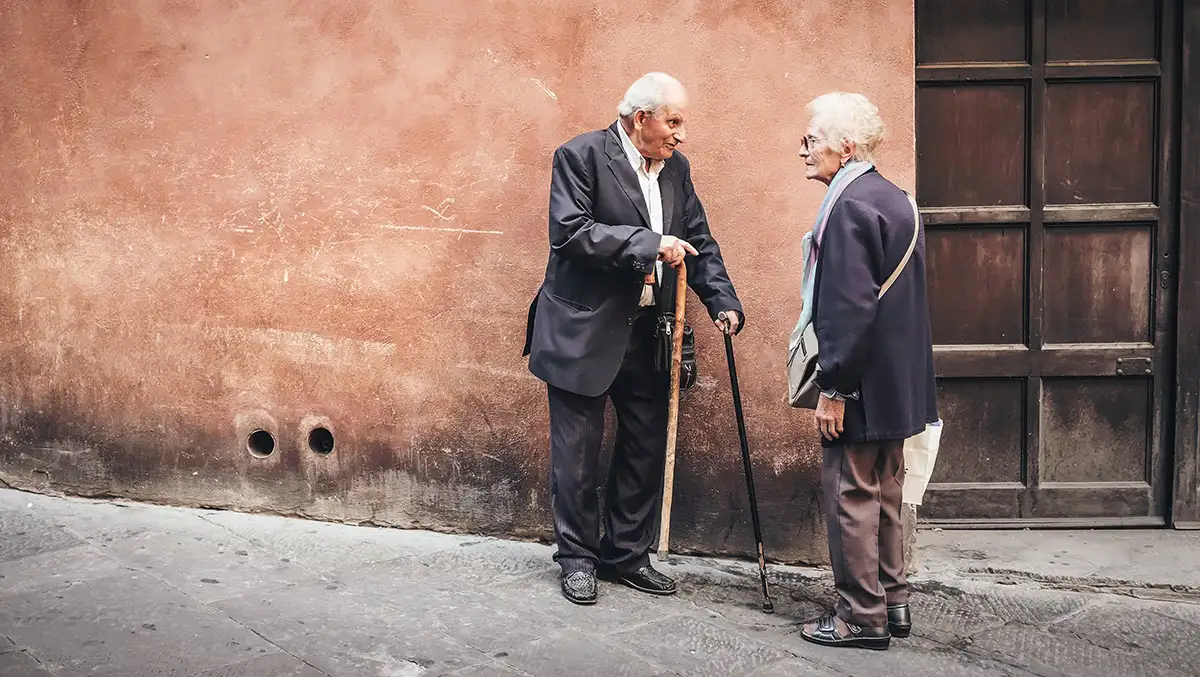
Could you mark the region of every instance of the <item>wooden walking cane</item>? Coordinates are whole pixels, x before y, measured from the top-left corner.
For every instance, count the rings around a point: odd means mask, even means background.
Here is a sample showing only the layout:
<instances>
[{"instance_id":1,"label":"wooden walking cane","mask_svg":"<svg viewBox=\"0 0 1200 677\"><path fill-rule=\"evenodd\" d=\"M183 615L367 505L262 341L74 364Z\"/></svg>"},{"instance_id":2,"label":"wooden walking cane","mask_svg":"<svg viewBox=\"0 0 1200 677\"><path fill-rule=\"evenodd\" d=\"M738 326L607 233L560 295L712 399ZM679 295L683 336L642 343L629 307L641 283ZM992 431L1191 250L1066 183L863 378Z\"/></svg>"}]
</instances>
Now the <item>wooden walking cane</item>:
<instances>
[{"instance_id":1,"label":"wooden walking cane","mask_svg":"<svg viewBox=\"0 0 1200 677\"><path fill-rule=\"evenodd\" d=\"M687 284L686 262L682 262L677 269L674 322L671 327L672 349L669 386L670 390L665 465L660 534L657 556L659 561L667 561L669 557L670 516L673 496L673 482L680 390L680 382L683 330L685 315Z\"/></svg>"}]
</instances>

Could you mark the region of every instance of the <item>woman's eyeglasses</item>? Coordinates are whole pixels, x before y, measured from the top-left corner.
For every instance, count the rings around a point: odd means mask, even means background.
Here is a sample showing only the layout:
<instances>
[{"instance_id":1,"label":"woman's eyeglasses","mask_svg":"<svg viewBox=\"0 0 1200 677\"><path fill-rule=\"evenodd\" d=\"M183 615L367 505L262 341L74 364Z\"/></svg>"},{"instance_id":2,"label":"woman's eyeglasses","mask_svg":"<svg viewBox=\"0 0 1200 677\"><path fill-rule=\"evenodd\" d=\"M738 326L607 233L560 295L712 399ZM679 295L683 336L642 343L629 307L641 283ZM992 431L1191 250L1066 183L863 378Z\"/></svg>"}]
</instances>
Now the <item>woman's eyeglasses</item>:
<instances>
[{"instance_id":1,"label":"woman's eyeglasses","mask_svg":"<svg viewBox=\"0 0 1200 677\"><path fill-rule=\"evenodd\" d=\"M822 142L821 140L810 134L803 137L801 143L802 151L808 153L819 146Z\"/></svg>"}]
</instances>

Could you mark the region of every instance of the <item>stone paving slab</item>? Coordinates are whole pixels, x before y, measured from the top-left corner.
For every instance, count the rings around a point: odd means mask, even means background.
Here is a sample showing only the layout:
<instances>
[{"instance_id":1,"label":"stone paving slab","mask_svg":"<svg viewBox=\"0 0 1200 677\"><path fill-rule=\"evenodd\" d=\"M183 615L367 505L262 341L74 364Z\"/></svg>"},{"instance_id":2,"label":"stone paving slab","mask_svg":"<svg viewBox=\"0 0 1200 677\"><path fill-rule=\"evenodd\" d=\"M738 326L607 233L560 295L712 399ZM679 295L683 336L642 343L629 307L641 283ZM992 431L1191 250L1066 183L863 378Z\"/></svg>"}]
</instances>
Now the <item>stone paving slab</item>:
<instances>
[{"instance_id":1,"label":"stone paving slab","mask_svg":"<svg viewBox=\"0 0 1200 677\"><path fill-rule=\"evenodd\" d=\"M760 584L756 573L753 579L742 579L734 582L723 581L718 584L710 584L702 578L692 578L689 587L688 599L701 608L731 623L756 631L767 631L790 632L805 620L821 615L825 610L825 603L831 598L818 594L810 588L779 584L769 578L774 613L764 613L762 609Z\"/></svg>"},{"instance_id":2,"label":"stone paving slab","mask_svg":"<svg viewBox=\"0 0 1200 677\"><path fill-rule=\"evenodd\" d=\"M1134 654L1112 649L1085 636L1080 636L1055 628L1033 627L1014 623L988 631L973 639L969 649L972 654L1018 665L1035 674L1042 675L1061 675L1067 677L1094 677L1098 675L1120 675L1124 677L1185 677L1196 672L1178 672L1167 667L1149 651ZM1188 661L1196 660L1193 655Z\"/></svg>"},{"instance_id":3,"label":"stone paving slab","mask_svg":"<svg viewBox=\"0 0 1200 677\"><path fill-rule=\"evenodd\" d=\"M58 497L0 489L0 511L23 515L22 519L48 522L78 538L95 543L108 542L148 532L161 533L175 533L186 532L201 521L201 513L195 510L126 502L91 501L83 499Z\"/></svg>"},{"instance_id":4,"label":"stone paving slab","mask_svg":"<svg viewBox=\"0 0 1200 677\"><path fill-rule=\"evenodd\" d=\"M433 677L534 677L565 675L770 677L815 675L1037 677L1103 674L1162 675L1196 674L1200 645L1200 599L1150 602L1115 595L1059 590L1042 582L963 576L961 570L917 578L913 598L916 633L884 652L826 649L803 642L798 624L824 611L834 598L828 571L770 567L776 614L762 614L755 563L676 557L658 567L681 580L681 594L661 599L602 581L597 605L579 608L561 598L550 546L423 532L341 525L275 517L57 498L0 490L0 524L14 536L0 547L0 674L4 677Z\"/></svg>"},{"instance_id":5,"label":"stone paving slab","mask_svg":"<svg viewBox=\"0 0 1200 677\"><path fill-rule=\"evenodd\" d=\"M647 660L648 656L629 645L624 648L614 643L599 641L591 634L572 629L560 629L517 645L498 655L500 663L531 675L570 675L578 677L655 677L664 673L662 667Z\"/></svg>"},{"instance_id":6,"label":"stone paving slab","mask_svg":"<svg viewBox=\"0 0 1200 677\"><path fill-rule=\"evenodd\" d=\"M353 677L371 677L393 673L400 675L442 674L488 662L492 657L437 630L426 627L420 617L406 615L378 598L339 588L334 590L306 587L281 594L275 589L217 602L214 607L285 652L297 657L326 674Z\"/></svg>"},{"instance_id":7,"label":"stone paving slab","mask_svg":"<svg viewBox=\"0 0 1200 677\"><path fill-rule=\"evenodd\" d=\"M960 600L961 607L969 612L985 613L1008 622L1015 622L1033 625L1043 625L1063 619L1082 610L1092 597L1086 594L1056 591L1046 591L1035 588L1017 588L1009 586L998 586L982 594L968 595Z\"/></svg>"},{"instance_id":8,"label":"stone paving slab","mask_svg":"<svg viewBox=\"0 0 1200 677\"><path fill-rule=\"evenodd\" d=\"M959 638L969 637L988 629L1001 626L1006 622L1004 618L980 607L979 602L967 598L965 593L949 596L919 593L913 593L910 600L914 623L914 634L944 642L952 642Z\"/></svg>"},{"instance_id":9,"label":"stone paving slab","mask_svg":"<svg viewBox=\"0 0 1200 677\"><path fill-rule=\"evenodd\" d=\"M611 636L636 653L658 661L679 674L700 677L722 677L746 675L767 664L792 658L792 654L763 642L752 639L703 619L690 616L678 616L657 621Z\"/></svg>"},{"instance_id":10,"label":"stone paving slab","mask_svg":"<svg viewBox=\"0 0 1200 677\"><path fill-rule=\"evenodd\" d=\"M1105 647L1108 651L1142 659L1182 673L1200 673L1200 666L1193 661L1200 653L1200 624L1180 619L1171 605L1156 602L1124 601L1120 603L1110 601L1103 604L1096 604L1056 626L1060 631L1069 633L1092 644Z\"/></svg>"},{"instance_id":11,"label":"stone paving slab","mask_svg":"<svg viewBox=\"0 0 1200 677\"><path fill-rule=\"evenodd\" d=\"M0 561L0 604L6 598L33 592L47 592L118 574L129 569L119 561L100 555L90 544L63 549L51 549L43 553L31 555L20 559Z\"/></svg>"},{"instance_id":12,"label":"stone paving slab","mask_svg":"<svg viewBox=\"0 0 1200 677\"><path fill-rule=\"evenodd\" d=\"M234 536L219 527L198 520L185 529L174 532L147 531L101 543L97 546L108 556L127 566L149 573L202 602L210 602L249 592L268 582L320 581L322 577L296 563Z\"/></svg>"},{"instance_id":13,"label":"stone paving slab","mask_svg":"<svg viewBox=\"0 0 1200 677\"><path fill-rule=\"evenodd\" d=\"M324 677L324 673L285 653L273 653L261 657L213 669L196 675L196 677Z\"/></svg>"},{"instance_id":14,"label":"stone paving slab","mask_svg":"<svg viewBox=\"0 0 1200 677\"><path fill-rule=\"evenodd\" d=\"M1154 612L1195 626L1200 626L1200 602L1189 604L1155 603L1150 603L1144 608L1149 608L1154 610Z\"/></svg>"},{"instance_id":15,"label":"stone paving slab","mask_svg":"<svg viewBox=\"0 0 1200 677\"><path fill-rule=\"evenodd\" d=\"M823 668L804 660L794 659L770 664L751 673L748 677L833 677L843 674L828 668Z\"/></svg>"},{"instance_id":16,"label":"stone paving slab","mask_svg":"<svg viewBox=\"0 0 1200 677\"><path fill-rule=\"evenodd\" d=\"M841 675L868 675L872 677L1015 677L1028 674L1024 670L944 644L919 637L893 641L893 646L886 653L855 651L814 649L796 633L783 638L781 646L807 655L810 663Z\"/></svg>"},{"instance_id":17,"label":"stone paving slab","mask_svg":"<svg viewBox=\"0 0 1200 677\"><path fill-rule=\"evenodd\" d=\"M552 549L546 545L506 541L495 539L485 539L461 543L460 547L435 551L420 559L431 571L431 575L443 574L476 584L490 585L499 580L505 580L544 573L549 569L548 564Z\"/></svg>"},{"instance_id":18,"label":"stone paving slab","mask_svg":"<svg viewBox=\"0 0 1200 677\"><path fill-rule=\"evenodd\" d=\"M42 554L58 550L73 548L84 542L43 517L0 509L0 533L3 537L0 541L0 562L17 560L30 555Z\"/></svg>"},{"instance_id":19,"label":"stone paving slab","mask_svg":"<svg viewBox=\"0 0 1200 677\"><path fill-rule=\"evenodd\" d=\"M44 667L27 652L19 649L3 640L0 640L0 675L16 677L53 677L54 673Z\"/></svg>"},{"instance_id":20,"label":"stone paving slab","mask_svg":"<svg viewBox=\"0 0 1200 677\"><path fill-rule=\"evenodd\" d=\"M607 635L660 619L665 615L683 613L693 608L680 598L657 598L644 595L626 587L599 581L597 605L581 606L564 602L559 589L558 577L551 571L546 571L536 577L507 581L488 588L488 592L494 595L497 604L509 609L524 609L537 612L539 619L549 619L559 626L598 634Z\"/></svg>"},{"instance_id":21,"label":"stone paving slab","mask_svg":"<svg viewBox=\"0 0 1200 677\"><path fill-rule=\"evenodd\" d=\"M4 599L0 607L0 632L15 644L26 649L55 674L124 677L139 675L150 677L178 676L218 667L241 658L251 658L274 651L274 647L229 618L146 575L119 574L48 593L37 592Z\"/></svg>"},{"instance_id":22,"label":"stone paving slab","mask_svg":"<svg viewBox=\"0 0 1200 677\"><path fill-rule=\"evenodd\" d=\"M482 665L475 666L451 673L447 673L447 677L529 677L528 674L506 665L498 662L494 662Z\"/></svg>"},{"instance_id":23,"label":"stone paving slab","mask_svg":"<svg viewBox=\"0 0 1200 677\"><path fill-rule=\"evenodd\" d=\"M221 527L253 544L320 572L333 576L342 569L409 557L417 560L436 551L449 549L480 540L476 538L415 530L365 527L268 516L219 511L204 511L200 516L206 521Z\"/></svg>"}]
</instances>

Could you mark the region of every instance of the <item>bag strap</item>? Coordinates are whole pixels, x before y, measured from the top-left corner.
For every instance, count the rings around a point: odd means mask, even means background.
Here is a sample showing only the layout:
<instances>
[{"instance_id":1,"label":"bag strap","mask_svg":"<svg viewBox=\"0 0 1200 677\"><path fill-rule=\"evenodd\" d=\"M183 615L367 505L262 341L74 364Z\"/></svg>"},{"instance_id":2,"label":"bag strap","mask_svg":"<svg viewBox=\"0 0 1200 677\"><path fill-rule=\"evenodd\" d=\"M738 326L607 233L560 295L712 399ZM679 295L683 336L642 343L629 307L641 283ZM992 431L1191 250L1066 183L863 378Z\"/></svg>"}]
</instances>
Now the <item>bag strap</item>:
<instances>
[{"instance_id":1,"label":"bag strap","mask_svg":"<svg viewBox=\"0 0 1200 677\"><path fill-rule=\"evenodd\" d=\"M882 298L891 287L907 264L911 257L918 239L918 235L920 230L920 220L918 207L912 195L905 192L913 211L914 221L914 231L912 239L904 256L901 261L891 275L885 282L880 291L878 298Z\"/></svg>"}]
</instances>

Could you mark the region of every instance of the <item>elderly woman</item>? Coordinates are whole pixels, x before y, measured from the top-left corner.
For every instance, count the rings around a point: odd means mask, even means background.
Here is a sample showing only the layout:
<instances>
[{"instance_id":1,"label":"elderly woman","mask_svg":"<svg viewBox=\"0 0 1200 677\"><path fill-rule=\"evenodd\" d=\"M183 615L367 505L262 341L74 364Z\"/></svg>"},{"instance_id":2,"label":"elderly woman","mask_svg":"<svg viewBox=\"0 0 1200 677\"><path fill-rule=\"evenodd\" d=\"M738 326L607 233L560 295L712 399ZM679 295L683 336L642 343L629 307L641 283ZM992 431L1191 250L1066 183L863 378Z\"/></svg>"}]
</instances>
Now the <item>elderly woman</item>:
<instances>
[{"instance_id":1,"label":"elderly woman","mask_svg":"<svg viewBox=\"0 0 1200 677\"><path fill-rule=\"evenodd\" d=\"M904 441L937 420L930 322L927 304L924 239L917 208L906 193L881 175L874 166L884 127L876 107L862 95L836 92L818 97L808 105L810 120L800 155L806 162L806 177L829 186L812 232L806 239L803 322L812 320L818 346L816 386L821 391L815 411L823 449L822 485L831 561L839 600L834 614L809 622L802 628L803 639L823 645L887 650L892 636L907 637L911 628L902 544L901 506L904 471Z\"/></svg>"}]
</instances>

